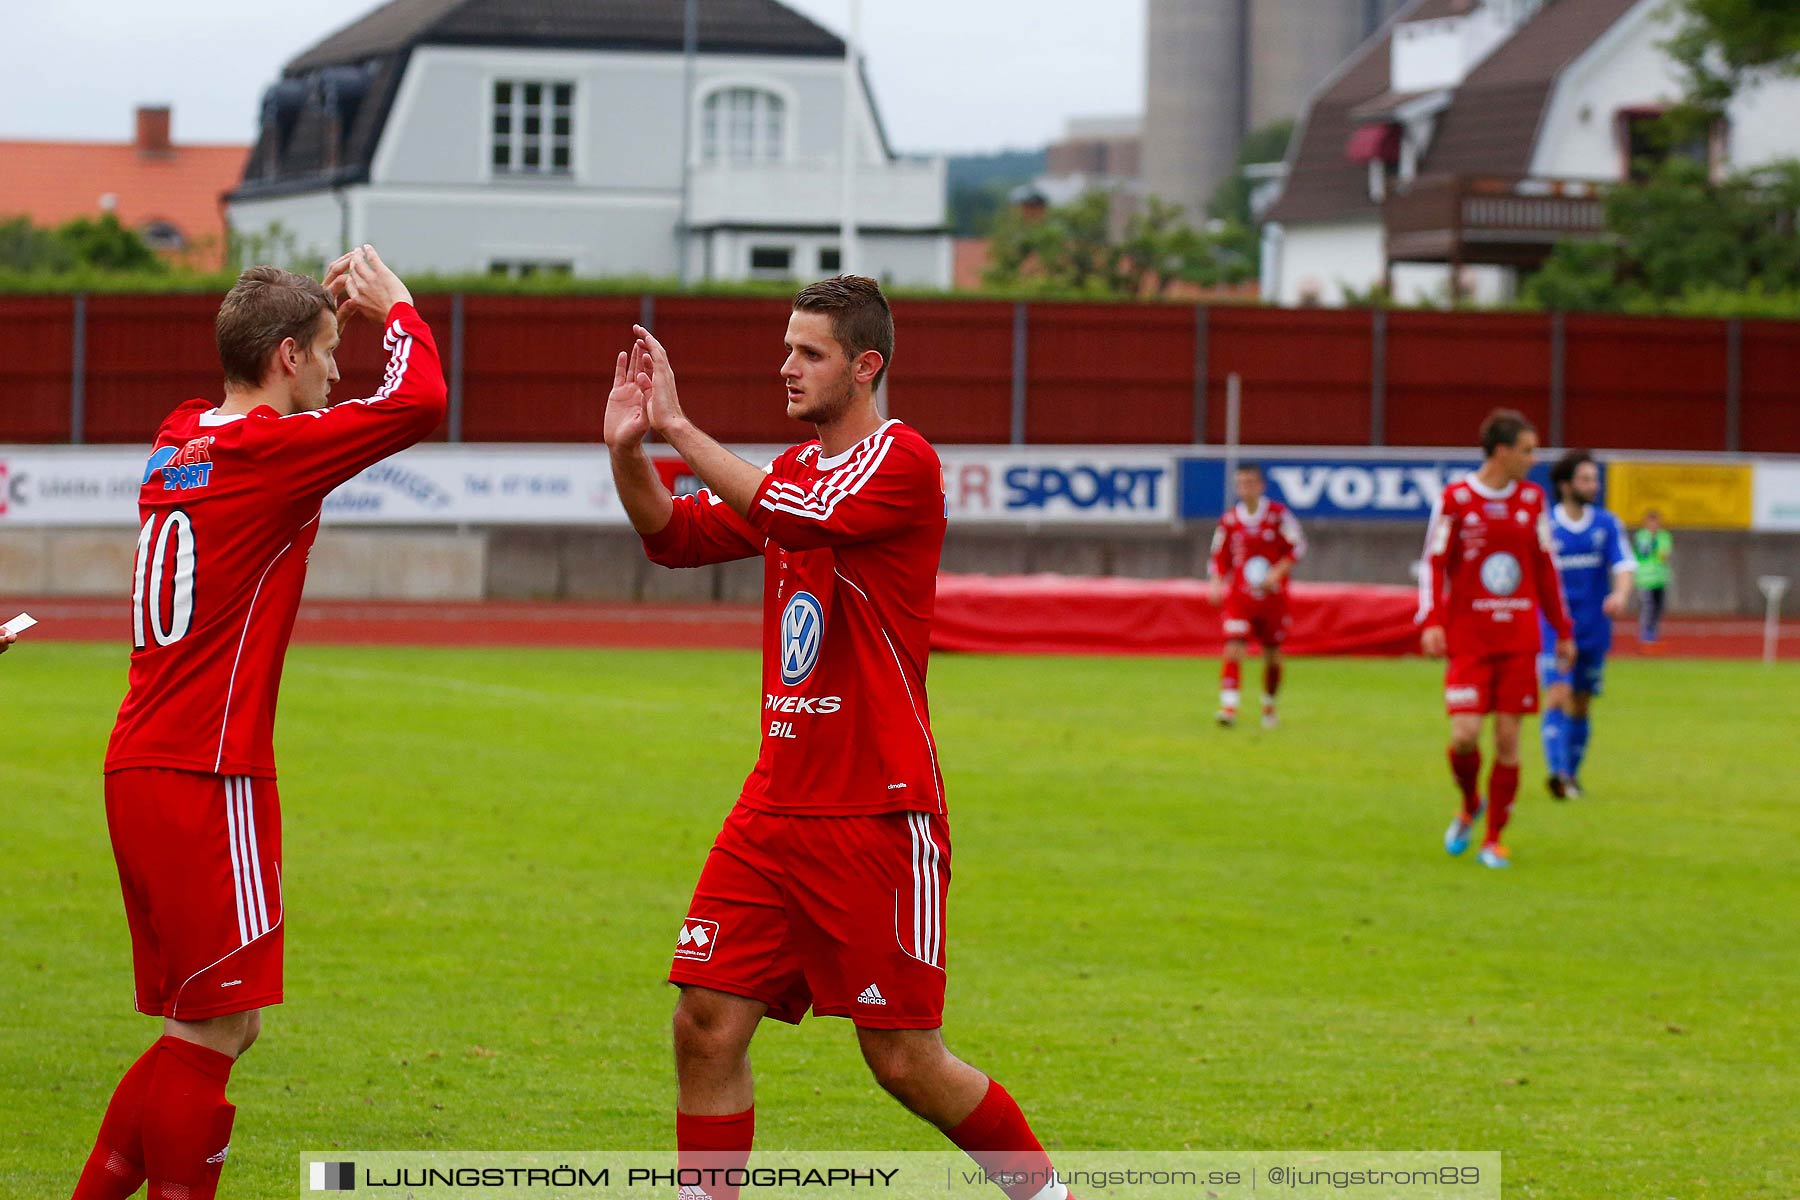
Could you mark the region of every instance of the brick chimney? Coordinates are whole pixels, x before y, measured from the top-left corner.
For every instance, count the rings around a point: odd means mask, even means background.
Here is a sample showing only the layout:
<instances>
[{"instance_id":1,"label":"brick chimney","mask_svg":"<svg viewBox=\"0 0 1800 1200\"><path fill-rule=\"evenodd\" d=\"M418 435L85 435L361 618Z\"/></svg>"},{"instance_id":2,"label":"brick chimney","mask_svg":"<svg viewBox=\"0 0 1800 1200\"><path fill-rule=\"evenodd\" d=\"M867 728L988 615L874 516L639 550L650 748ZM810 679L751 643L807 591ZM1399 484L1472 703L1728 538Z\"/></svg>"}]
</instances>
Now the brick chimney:
<instances>
[{"instance_id":1,"label":"brick chimney","mask_svg":"<svg viewBox=\"0 0 1800 1200\"><path fill-rule=\"evenodd\" d=\"M171 108L166 105L140 106L136 109L136 147L141 158L161 158L170 156L173 151L171 139Z\"/></svg>"}]
</instances>

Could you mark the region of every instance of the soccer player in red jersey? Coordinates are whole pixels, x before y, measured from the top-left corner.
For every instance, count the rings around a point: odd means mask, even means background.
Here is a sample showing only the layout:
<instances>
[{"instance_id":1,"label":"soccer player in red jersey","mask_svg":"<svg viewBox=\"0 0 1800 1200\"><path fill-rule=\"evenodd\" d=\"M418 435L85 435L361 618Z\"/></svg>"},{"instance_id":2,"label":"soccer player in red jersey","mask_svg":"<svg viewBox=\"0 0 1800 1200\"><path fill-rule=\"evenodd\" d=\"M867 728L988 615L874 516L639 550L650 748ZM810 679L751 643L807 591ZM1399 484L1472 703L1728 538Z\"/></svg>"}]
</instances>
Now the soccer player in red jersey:
<instances>
[{"instance_id":1,"label":"soccer player in red jersey","mask_svg":"<svg viewBox=\"0 0 1800 1200\"><path fill-rule=\"evenodd\" d=\"M789 417L813 424L818 434L760 469L721 446L683 414L666 350L642 327L631 352L621 354L604 420L618 493L653 562L684 568L757 556L765 561L761 753L707 859L677 940L670 980L682 989L673 1021L678 1084L677 1140L683 1168L740 1172L751 1150L755 1110L748 1047L764 1016L797 1024L807 1011L853 1019L864 1058L883 1087L993 1173L1017 1174L1005 1190L1016 1200L1067 1196L1019 1108L1001 1085L949 1053L940 1035L945 991L945 913L951 854L943 782L929 721L925 677L946 507L940 459L919 432L879 416L873 396L893 354L893 324L887 301L874 280L846 275L801 290L789 321L782 372ZM651 428L678 451L707 490L672 499L641 446ZM741 1173L684 1177L683 1197L735 1200Z\"/></svg>"},{"instance_id":2,"label":"soccer player in red jersey","mask_svg":"<svg viewBox=\"0 0 1800 1200\"><path fill-rule=\"evenodd\" d=\"M105 803L132 943L136 1008L163 1019L163 1033L118 1083L74 1193L76 1200L119 1200L148 1182L149 1200L206 1200L215 1194L235 1111L224 1095L234 1061L259 1035L261 1008L282 1001L283 904L280 817L271 737L281 672L324 499L341 482L427 435L444 418L446 389L435 346L404 285L367 246L333 264L324 283L267 266L245 271L221 305L215 328L226 383L223 403L197 398L176 408L155 435L140 492L129 686L106 754ZM329 404L341 321L359 311L383 327L389 356L383 386L373 398Z\"/></svg>"},{"instance_id":3,"label":"soccer player in red jersey","mask_svg":"<svg viewBox=\"0 0 1800 1200\"><path fill-rule=\"evenodd\" d=\"M1257 463L1239 464L1233 474L1238 503L1223 515L1213 540L1209 562L1209 597L1214 607L1224 602L1223 625L1225 640L1218 723L1227 729L1235 725L1238 712L1242 664L1248 639L1254 636L1264 651L1262 726L1271 730L1277 725L1276 698L1283 672L1281 649L1289 630L1288 580L1293 566L1305 553L1305 540L1297 519L1285 505L1267 497L1263 470Z\"/></svg>"},{"instance_id":4,"label":"soccer player in red jersey","mask_svg":"<svg viewBox=\"0 0 1800 1200\"><path fill-rule=\"evenodd\" d=\"M1566 671L1574 660L1573 630L1557 573L1544 494L1526 479L1538 441L1534 427L1515 410L1495 410L1481 426L1482 466L1439 496L1431 517L1420 578L1422 646L1428 657L1448 657L1445 697L1451 724L1449 759L1462 804L1445 835L1445 848L1455 856L1465 851L1483 804L1478 792L1481 732L1487 713L1494 716L1494 764L1488 779L1487 830L1478 858L1487 867L1507 867L1511 859L1501 840L1518 787L1521 716L1538 711L1539 614L1554 632L1557 667Z\"/></svg>"}]
</instances>

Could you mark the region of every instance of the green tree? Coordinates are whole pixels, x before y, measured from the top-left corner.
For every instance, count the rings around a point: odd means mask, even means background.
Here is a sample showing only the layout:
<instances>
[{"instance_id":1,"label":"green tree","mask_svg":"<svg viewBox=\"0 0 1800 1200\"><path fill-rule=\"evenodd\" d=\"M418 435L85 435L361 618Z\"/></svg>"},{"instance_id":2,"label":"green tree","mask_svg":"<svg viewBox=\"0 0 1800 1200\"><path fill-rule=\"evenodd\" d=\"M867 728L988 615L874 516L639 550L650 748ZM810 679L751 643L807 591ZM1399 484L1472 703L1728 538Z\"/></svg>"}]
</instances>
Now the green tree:
<instances>
[{"instance_id":1,"label":"green tree","mask_svg":"<svg viewBox=\"0 0 1800 1200\"><path fill-rule=\"evenodd\" d=\"M988 234L1007 204L1012 185L997 183L990 183L983 185L961 185L951 189L949 195L949 217L953 233L959 237L976 237Z\"/></svg>"},{"instance_id":2,"label":"green tree","mask_svg":"<svg viewBox=\"0 0 1800 1200\"><path fill-rule=\"evenodd\" d=\"M1800 5L1791 0L1680 0L1678 29L1665 46L1683 73L1687 103L1675 114L1678 123L1690 129L1708 129L1743 88L1762 76L1800 74Z\"/></svg>"},{"instance_id":3,"label":"green tree","mask_svg":"<svg viewBox=\"0 0 1800 1200\"><path fill-rule=\"evenodd\" d=\"M1800 241L1795 235L1800 206L1800 161L1786 160L1718 180L1696 146L1703 151L1736 95L1768 78L1800 75L1800 4L1792 0L1677 0L1678 29L1664 46L1683 74L1684 102L1665 117L1656 139L1667 157L1636 164L1642 179L1613 188L1606 197L1606 221L1611 243L1563 243L1524 288L1526 301L1558 310L1778 311L1800 291Z\"/></svg>"},{"instance_id":4,"label":"green tree","mask_svg":"<svg viewBox=\"0 0 1800 1200\"><path fill-rule=\"evenodd\" d=\"M114 214L108 213L97 219L75 218L57 228L55 235L58 241L67 246L81 265L104 271L160 272L166 265L137 233L123 226Z\"/></svg>"},{"instance_id":5,"label":"green tree","mask_svg":"<svg viewBox=\"0 0 1800 1200\"><path fill-rule=\"evenodd\" d=\"M1554 309L1603 310L1666 306L1696 293L1783 292L1800 288L1800 239L1795 238L1795 219L1800 210L1800 162L1789 161L1713 183L1705 165L1675 156L1656 166L1644 182L1617 186L1606 197L1606 224L1613 238L1607 242L1567 242L1558 247L1542 270L1526 283L1527 301Z\"/></svg>"},{"instance_id":6,"label":"green tree","mask_svg":"<svg viewBox=\"0 0 1800 1200\"><path fill-rule=\"evenodd\" d=\"M259 230L231 229L227 243L227 265L233 272L258 264L274 265L303 274L321 275L332 257L315 245L302 250L295 233L280 222L274 222Z\"/></svg>"},{"instance_id":7,"label":"green tree","mask_svg":"<svg viewBox=\"0 0 1800 1200\"><path fill-rule=\"evenodd\" d=\"M954 234L959 237L985 236L990 233L997 218L1007 205L1011 191L1044 173L1047 155L1044 150L1022 151L1010 150L989 154L951 156L945 161L950 222Z\"/></svg>"},{"instance_id":8,"label":"green tree","mask_svg":"<svg viewBox=\"0 0 1800 1200\"><path fill-rule=\"evenodd\" d=\"M96 219L75 218L52 230L39 228L22 216L0 224L0 269L27 274L61 275L84 270L105 273L136 273L161 274L167 266L137 233L123 226L110 212Z\"/></svg>"},{"instance_id":9,"label":"green tree","mask_svg":"<svg viewBox=\"0 0 1800 1200\"><path fill-rule=\"evenodd\" d=\"M1523 299L1532 306L1553 311L1578 312L1613 311L1625 306L1621 280L1623 256L1619 247L1611 242L1570 241L1559 244L1544 266L1526 281L1523 288Z\"/></svg>"},{"instance_id":10,"label":"green tree","mask_svg":"<svg viewBox=\"0 0 1800 1200\"><path fill-rule=\"evenodd\" d=\"M19 217L0 223L0 270L32 274L57 274L69 272L77 265L74 252L51 232L34 226L26 217Z\"/></svg>"},{"instance_id":11,"label":"green tree","mask_svg":"<svg viewBox=\"0 0 1800 1200\"><path fill-rule=\"evenodd\" d=\"M1163 296L1178 282L1209 286L1247 279L1254 270L1237 245L1214 232L1199 230L1183 221L1181 208L1151 196L1143 201L1116 234L1111 193L1093 190L1070 203L1035 212L1017 207L1001 214L990 244L990 263L985 280L990 286L1064 294L1128 298Z\"/></svg>"}]
</instances>

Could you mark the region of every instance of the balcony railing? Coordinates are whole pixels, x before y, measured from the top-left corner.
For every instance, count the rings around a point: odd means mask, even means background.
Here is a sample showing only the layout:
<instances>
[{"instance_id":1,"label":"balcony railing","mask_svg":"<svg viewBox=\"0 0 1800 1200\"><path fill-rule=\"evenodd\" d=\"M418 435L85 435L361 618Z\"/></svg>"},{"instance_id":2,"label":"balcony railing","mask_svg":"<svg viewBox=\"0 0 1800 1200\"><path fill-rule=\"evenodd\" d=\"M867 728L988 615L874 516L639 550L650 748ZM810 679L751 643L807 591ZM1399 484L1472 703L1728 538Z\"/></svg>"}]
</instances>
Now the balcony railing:
<instances>
[{"instance_id":1,"label":"balcony railing","mask_svg":"<svg viewBox=\"0 0 1800 1200\"><path fill-rule=\"evenodd\" d=\"M806 226L836 223L842 211L842 173L836 161L813 160L781 163L707 163L695 168L691 177L690 221L697 227L720 225L765 225ZM858 225L913 229L940 228L946 221L945 165L942 159L904 160L860 166L857 172L856 211Z\"/></svg>"},{"instance_id":2,"label":"balcony railing","mask_svg":"<svg viewBox=\"0 0 1800 1200\"><path fill-rule=\"evenodd\" d=\"M1603 195L1598 186L1580 181L1439 176L1420 178L1407 191L1391 193L1383 206L1388 256L1392 261L1410 261L1531 265L1541 261L1558 242L1571 239L1597 239L1607 236Z\"/></svg>"}]
</instances>

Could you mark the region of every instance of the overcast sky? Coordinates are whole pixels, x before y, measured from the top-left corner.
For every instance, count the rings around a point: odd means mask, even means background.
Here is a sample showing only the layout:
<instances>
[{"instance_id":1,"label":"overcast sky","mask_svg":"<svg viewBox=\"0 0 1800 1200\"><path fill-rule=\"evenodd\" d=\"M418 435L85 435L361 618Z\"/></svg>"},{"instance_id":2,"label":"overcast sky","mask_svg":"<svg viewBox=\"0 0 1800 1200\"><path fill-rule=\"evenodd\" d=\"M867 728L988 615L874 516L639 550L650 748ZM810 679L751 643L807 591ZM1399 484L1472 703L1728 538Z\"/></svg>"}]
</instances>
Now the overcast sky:
<instances>
[{"instance_id":1,"label":"overcast sky","mask_svg":"<svg viewBox=\"0 0 1800 1200\"><path fill-rule=\"evenodd\" d=\"M172 102L177 141L248 141L253 137L260 95L290 56L377 6L380 0L314 0L282 5L206 0L91 0L69 3L15 0L4 4L5 45L0 51L0 138L124 140L131 135L131 111L138 103ZM901 152L967 151L1040 146L1055 138L1069 116L1133 114L1142 108L1145 0L863 0L863 45L890 138ZM851 0L785 0L835 31L846 32Z\"/></svg>"}]
</instances>

